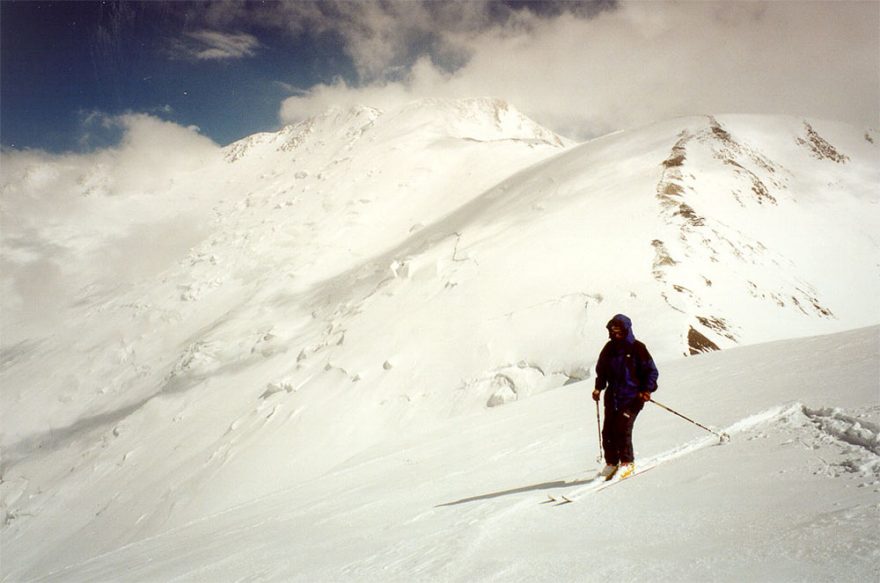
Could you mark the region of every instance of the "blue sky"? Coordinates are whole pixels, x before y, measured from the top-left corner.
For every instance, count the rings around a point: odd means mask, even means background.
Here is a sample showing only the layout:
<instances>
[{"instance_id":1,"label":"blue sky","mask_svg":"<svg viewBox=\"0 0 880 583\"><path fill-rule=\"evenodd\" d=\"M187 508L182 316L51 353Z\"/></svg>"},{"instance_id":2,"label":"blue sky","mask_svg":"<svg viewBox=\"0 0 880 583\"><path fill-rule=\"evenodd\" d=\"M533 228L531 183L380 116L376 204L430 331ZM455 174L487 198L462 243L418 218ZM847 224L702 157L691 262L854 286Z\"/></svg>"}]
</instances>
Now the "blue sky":
<instances>
[{"instance_id":1,"label":"blue sky","mask_svg":"<svg viewBox=\"0 0 880 583\"><path fill-rule=\"evenodd\" d=\"M138 112L184 126L197 126L202 134L223 145L247 135L304 119L334 105L362 104L382 108L424 97L500 96L551 129L577 139L680 115L736 112L785 114L833 119L877 127L880 98L880 7L876 2L543 2L474 0L459 2L304 0L293 2L28 2L0 1L0 140L4 149L42 149L50 152L87 151L112 145L123 131L118 116Z\"/></svg>"},{"instance_id":2,"label":"blue sky","mask_svg":"<svg viewBox=\"0 0 880 583\"><path fill-rule=\"evenodd\" d=\"M259 30L259 59L248 53L236 54L233 45L223 46L221 37L209 38L186 36L208 30L199 25L188 31L186 7L139 5L127 8L98 2L2 2L2 12L2 70L0 127L3 147L35 147L52 151L90 149L115 138L113 128L103 128L99 119L132 111L148 113L186 125L196 125L207 135L222 145L251 133L277 128L279 103L291 93L291 87L306 87L341 76L352 78L351 60L339 49L331 34L320 38L296 38L272 27ZM195 51L218 50L215 58L199 58ZM246 39L257 37L238 26L235 33Z\"/></svg>"}]
</instances>

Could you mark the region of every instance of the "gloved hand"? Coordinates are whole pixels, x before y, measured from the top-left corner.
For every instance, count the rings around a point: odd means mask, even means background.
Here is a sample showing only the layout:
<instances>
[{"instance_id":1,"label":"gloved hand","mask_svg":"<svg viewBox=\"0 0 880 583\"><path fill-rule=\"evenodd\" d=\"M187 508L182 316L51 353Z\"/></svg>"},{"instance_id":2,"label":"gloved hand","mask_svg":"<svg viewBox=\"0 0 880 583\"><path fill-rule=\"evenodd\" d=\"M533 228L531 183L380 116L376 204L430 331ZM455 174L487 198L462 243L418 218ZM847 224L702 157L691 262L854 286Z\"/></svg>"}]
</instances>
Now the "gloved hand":
<instances>
[{"instance_id":1,"label":"gloved hand","mask_svg":"<svg viewBox=\"0 0 880 583\"><path fill-rule=\"evenodd\" d=\"M651 400L651 393L647 391L642 391L638 393L639 398L644 402Z\"/></svg>"},{"instance_id":2,"label":"gloved hand","mask_svg":"<svg viewBox=\"0 0 880 583\"><path fill-rule=\"evenodd\" d=\"M592 392L592 396L593 400L598 402L600 399L601 391L597 389L596 389Z\"/></svg>"}]
</instances>

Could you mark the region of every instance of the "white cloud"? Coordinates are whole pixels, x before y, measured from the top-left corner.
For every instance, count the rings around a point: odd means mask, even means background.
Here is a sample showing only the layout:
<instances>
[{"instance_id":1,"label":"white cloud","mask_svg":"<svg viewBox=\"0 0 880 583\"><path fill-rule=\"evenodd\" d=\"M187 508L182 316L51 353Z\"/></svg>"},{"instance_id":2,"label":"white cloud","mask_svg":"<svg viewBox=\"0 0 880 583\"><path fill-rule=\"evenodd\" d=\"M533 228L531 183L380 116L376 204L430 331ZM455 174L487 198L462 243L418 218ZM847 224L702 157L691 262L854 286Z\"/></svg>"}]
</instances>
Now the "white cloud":
<instances>
[{"instance_id":1,"label":"white cloud","mask_svg":"<svg viewBox=\"0 0 880 583\"><path fill-rule=\"evenodd\" d=\"M115 189L124 192L139 190L148 192L157 190L180 174L200 169L218 153L218 146L209 139L199 134L196 127L185 127L144 114L127 114L117 118L124 131L123 141L111 154L115 159L116 170L114 178Z\"/></svg>"},{"instance_id":2,"label":"white cloud","mask_svg":"<svg viewBox=\"0 0 880 583\"><path fill-rule=\"evenodd\" d=\"M176 57L197 60L215 60L236 59L253 56L260 45L259 41L252 35L244 33L229 33L207 30L201 30L193 32L185 33L186 39L178 39L173 43L172 54Z\"/></svg>"},{"instance_id":3,"label":"white cloud","mask_svg":"<svg viewBox=\"0 0 880 583\"><path fill-rule=\"evenodd\" d=\"M880 16L874 3L841 2L667 3L631 2L588 19L564 11L549 18L524 11L492 24L482 3L474 8L476 24L455 23L461 12L438 16L437 10L410 9L402 25L372 3L359 14L358 30L351 21L341 29L351 55L367 81L355 86L341 81L319 85L284 101L279 112L283 122L297 121L335 104L362 103L382 108L420 97L500 96L507 99L540 122L566 135L582 138L680 115L733 112L774 113L823 117L874 126L880 121ZM423 56L401 74L382 77L382 67L399 67L403 33L380 35L378 27L415 31L408 36L417 38L423 22L432 23L437 31L432 44L424 46ZM452 53L464 63L453 72L437 63Z\"/></svg>"},{"instance_id":4,"label":"white cloud","mask_svg":"<svg viewBox=\"0 0 880 583\"><path fill-rule=\"evenodd\" d=\"M460 57L455 40L457 36L477 33L498 22L520 19L520 15L531 15L532 8L546 9L555 7L556 12L572 10L587 12L583 7L608 5L606 0L591 2L534 2L531 8L514 9L496 0L473 0L449 2L408 0L303 0L305 1L250 4L235 2L214 3L192 13L191 18L199 18L210 27L221 30L245 22L256 27L282 29L296 37L308 36L312 39L323 36L331 36L351 59L360 80L366 82L388 80L389 74L410 66L419 55L429 53L439 62L447 58L454 60Z\"/></svg>"},{"instance_id":5,"label":"white cloud","mask_svg":"<svg viewBox=\"0 0 880 583\"><path fill-rule=\"evenodd\" d=\"M322 113L332 106L346 107L363 104L389 109L403 104L423 95L414 86L412 82L384 82L358 87L351 87L342 79L337 79L333 84L319 84L286 99L281 104L280 117L283 123L294 123ZM427 72L433 76L441 75L431 65L426 64ZM431 96L437 96L438 91L432 91Z\"/></svg>"},{"instance_id":6,"label":"white cloud","mask_svg":"<svg viewBox=\"0 0 880 583\"><path fill-rule=\"evenodd\" d=\"M118 125L124 134L118 146L84 154L50 154L34 150L0 152L0 190L3 194L0 258L0 310L16 334L18 321L47 327L62 325L64 304L75 301L87 286L99 285L114 288L167 267L170 258L178 257L201 236L196 224L205 220L188 207L211 192L197 192L204 176L209 175L212 162L222 163L220 147L194 130L142 114L129 114L115 117L94 113L86 119L91 125Z\"/></svg>"},{"instance_id":7,"label":"white cloud","mask_svg":"<svg viewBox=\"0 0 880 583\"><path fill-rule=\"evenodd\" d=\"M5 194L26 193L29 198L51 200L53 204L62 200L102 193L109 196L155 193L180 174L198 169L220 155L220 147L208 138L201 135L196 127L184 127L147 114L134 113L112 116L97 112L90 112L84 116L83 127L118 128L121 132L121 139L118 145L84 154L49 154L38 150L2 151L4 172L1 183ZM97 178L92 181L85 178L90 175Z\"/></svg>"}]
</instances>

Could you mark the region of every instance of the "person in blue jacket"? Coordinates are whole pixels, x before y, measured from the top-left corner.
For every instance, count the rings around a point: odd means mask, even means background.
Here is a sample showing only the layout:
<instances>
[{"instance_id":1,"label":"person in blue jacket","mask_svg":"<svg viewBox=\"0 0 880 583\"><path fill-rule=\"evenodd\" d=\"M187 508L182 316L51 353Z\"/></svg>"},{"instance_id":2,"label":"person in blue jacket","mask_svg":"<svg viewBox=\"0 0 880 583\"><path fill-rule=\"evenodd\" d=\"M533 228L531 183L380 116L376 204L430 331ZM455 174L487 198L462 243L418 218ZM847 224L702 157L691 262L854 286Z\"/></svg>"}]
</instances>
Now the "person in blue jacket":
<instances>
[{"instance_id":1,"label":"person in blue jacket","mask_svg":"<svg viewBox=\"0 0 880 583\"><path fill-rule=\"evenodd\" d=\"M598 402L602 391L606 390L604 401L605 420L601 431L606 465L600 474L607 479L617 476L622 479L630 476L634 471L634 454L632 442L632 433L636 417L657 388L658 370L645 344L635 339L630 318L618 313L607 324L610 339L601 351L596 366L595 388L592 395L594 400Z\"/></svg>"}]
</instances>

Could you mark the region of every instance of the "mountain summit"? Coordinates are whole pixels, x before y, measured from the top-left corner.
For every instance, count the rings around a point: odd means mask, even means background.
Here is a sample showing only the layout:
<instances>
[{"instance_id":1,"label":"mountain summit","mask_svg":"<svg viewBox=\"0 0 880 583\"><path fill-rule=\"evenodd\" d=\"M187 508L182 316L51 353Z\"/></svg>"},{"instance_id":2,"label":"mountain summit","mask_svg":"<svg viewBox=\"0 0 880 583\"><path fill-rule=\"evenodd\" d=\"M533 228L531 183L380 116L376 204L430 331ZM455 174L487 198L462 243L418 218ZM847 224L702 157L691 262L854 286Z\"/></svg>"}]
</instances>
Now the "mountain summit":
<instances>
[{"instance_id":1,"label":"mountain summit","mask_svg":"<svg viewBox=\"0 0 880 583\"><path fill-rule=\"evenodd\" d=\"M514 140L536 145L545 144L562 147L573 143L534 122L504 100L483 98L457 100L449 99L425 98L388 112L365 106L358 106L347 108L335 107L318 116L284 128L278 132L253 135L226 147L226 158L233 162L257 148L262 156L273 150L291 152L293 158L302 153L314 154L323 148L327 155L353 150L361 137L370 142L385 141L404 142L408 139L495 141Z\"/></svg>"}]
</instances>

